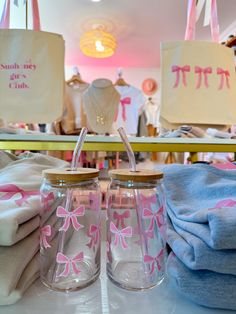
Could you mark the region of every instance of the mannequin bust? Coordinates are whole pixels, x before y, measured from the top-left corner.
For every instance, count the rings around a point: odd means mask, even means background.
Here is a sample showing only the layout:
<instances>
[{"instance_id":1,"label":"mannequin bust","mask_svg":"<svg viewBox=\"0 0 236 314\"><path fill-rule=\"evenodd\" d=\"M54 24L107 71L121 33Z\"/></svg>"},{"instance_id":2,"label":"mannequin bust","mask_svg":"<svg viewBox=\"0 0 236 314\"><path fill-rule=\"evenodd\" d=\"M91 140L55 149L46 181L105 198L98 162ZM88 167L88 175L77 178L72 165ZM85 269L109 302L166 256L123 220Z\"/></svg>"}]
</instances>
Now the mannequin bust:
<instances>
[{"instance_id":1,"label":"mannequin bust","mask_svg":"<svg viewBox=\"0 0 236 314\"><path fill-rule=\"evenodd\" d=\"M86 114L89 126L95 132L100 134L109 133L111 132L111 128L115 115L115 114L118 109L120 99L120 95L115 88L110 80L102 78L93 81L89 87L85 92L83 98L83 102L84 110Z\"/></svg>"}]
</instances>

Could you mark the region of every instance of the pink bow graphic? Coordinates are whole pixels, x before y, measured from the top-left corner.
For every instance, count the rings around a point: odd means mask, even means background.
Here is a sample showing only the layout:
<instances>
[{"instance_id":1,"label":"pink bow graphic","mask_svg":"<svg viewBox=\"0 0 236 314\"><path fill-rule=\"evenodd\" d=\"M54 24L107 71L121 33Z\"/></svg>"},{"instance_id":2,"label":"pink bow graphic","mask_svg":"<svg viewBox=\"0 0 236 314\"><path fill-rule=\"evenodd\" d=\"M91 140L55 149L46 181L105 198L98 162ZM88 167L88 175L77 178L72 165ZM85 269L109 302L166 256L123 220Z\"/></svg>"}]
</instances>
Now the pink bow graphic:
<instances>
[{"instance_id":1,"label":"pink bow graphic","mask_svg":"<svg viewBox=\"0 0 236 314\"><path fill-rule=\"evenodd\" d=\"M113 213L113 219L116 220L116 226L118 229L120 223L121 227L121 228L125 228L125 225L124 220L130 217L130 211L128 210L127 209L124 213L120 214L116 211Z\"/></svg>"},{"instance_id":2,"label":"pink bow graphic","mask_svg":"<svg viewBox=\"0 0 236 314\"><path fill-rule=\"evenodd\" d=\"M204 75L204 83L206 88L210 87L209 86L208 81L208 74L211 74L212 72L212 67L208 67L204 68L197 66L195 66L195 73L198 74L198 83L197 81L196 89L199 89L201 87L202 81L202 75Z\"/></svg>"},{"instance_id":3,"label":"pink bow graphic","mask_svg":"<svg viewBox=\"0 0 236 314\"><path fill-rule=\"evenodd\" d=\"M6 192L6 194L0 197L0 200L8 200L12 198L15 194L20 193L22 198L15 200L15 203L19 206L23 206L21 205L25 202L26 204L30 203L26 200L32 196L39 195L40 193L41 192L37 190L33 191L25 191L21 189L17 186L13 184L8 184L0 186L0 193L2 192Z\"/></svg>"},{"instance_id":4,"label":"pink bow graphic","mask_svg":"<svg viewBox=\"0 0 236 314\"><path fill-rule=\"evenodd\" d=\"M164 212L163 206L161 206L157 212L153 213L153 211L147 208L144 208L143 211L143 218L146 219L151 219L148 229L148 231L152 231L154 230L154 226L155 222L155 220L158 227L158 228L163 227L161 226L165 225L165 221L163 212Z\"/></svg>"},{"instance_id":5,"label":"pink bow graphic","mask_svg":"<svg viewBox=\"0 0 236 314\"><path fill-rule=\"evenodd\" d=\"M131 98L129 97L125 97L125 98L120 100L121 105L122 109L122 117L123 121L126 121L126 107L124 106L132 104L131 103ZM118 116L118 111L117 109L115 116L114 121L116 121Z\"/></svg>"},{"instance_id":6,"label":"pink bow graphic","mask_svg":"<svg viewBox=\"0 0 236 314\"><path fill-rule=\"evenodd\" d=\"M218 202L217 203L213 208L210 208L210 210L216 209L224 207L234 207L236 205L236 201L235 201L231 199L225 199L227 200L223 200Z\"/></svg>"},{"instance_id":7,"label":"pink bow graphic","mask_svg":"<svg viewBox=\"0 0 236 314\"><path fill-rule=\"evenodd\" d=\"M119 241L120 242L123 249L127 249L128 247L128 246L125 240L125 237L132 237L132 227L127 227L119 231L113 222L110 222L110 231L115 234L115 238L114 243L115 246L118 246Z\"/></svg>"},{"instance_id":8,"label":"pink bow graphic","mask_svg":"<svg viewBox=\"0 0 236 314\"><path fill-rule=\"evenodd\" d=\"M190 66L188 65L186 65L182 67L175 65L173 65L172 68L172 72L175 73L176 73L176 79L175 83L173 87L175 88L179 86L180 78L180 73L182 73L182 82L185 87L187 86L186 77L186 72L190 72Z\"/></svg>"},{"instance_id":9,"label":"pink bow graphic","mask_svg":"<svg viewBox=\"0 0 236 314\"><path fill-rule=\"evenodd\" d=\"M85 210L85 208L83 204L73 211L69 212L64 208L62 206L58 206L56 214L58 217L62 217L65 218L63 226L58 230L61 231L67 231L70 225L71 222L74 228L74 229L78 231L80 229L85 226L80 224L77 220L77 217L80 216L84 216Z\"/></svg>"},{"instance_id":10,"label":"pink bow graphic","mask_svg":"<svg viewBox=\"0 0 236 314\"><path fill-rule=\"evenodd\" d=\"M100 199L99 195L95 194L90 192L89 195L89 199L91 206L91 210L95 211L99 211L100 209Z\"/></svg>"},{"instance_id":11,"label":"pink bow graphic","mask_svg":"<svg viewBox=\"0 0 236 314\"><path fill-rule=\"evenodd\" d=\"M86 245L90 248L96 249L95 248L98 243L99 245L100 237L100 227L101 226L97 225L92 224L92 226L91 224L88 232L87 235L91 238L89 243Z\"/></svg>"},{"instance_id":12,"label":"pink bow graphic","mask_svg":"<svg viewBox=\"0 0 236 314\"><path fill-rule=\"evenodd\" d=\"M46 195L42 195L42 201L44 210L48 210L49 211L50 209L50 205L49 207L50 201L54 200L54 196L53 192L51 192Z\"/></svg>"},{"instance_id":13,"label":"pink bow graphic","mask_svg":"<svg viewBox=\"0 0 236 314\"><path fill-rule=\"evenodd\" d=\"M81 271L77 266L76 262L82 262L84 258L84 253L82 252L78 253L75 257L71 258L70 258L63 254L59 252L60 253L57 253L56 259L57 263L61 264L65 264L65 268L63 272L57 276L60 277L67 277L69 274L72 269L74 273L74 274L78 275Z\"/></svg>"},{"instance_id":14,"label":"pink bow graphic","mask_svg":"<svg viewBox=\"0 0 236 314\"><path fill-rule=\"evenodd\" d=\"M149 274L152 275L154 273L155 269L155 265L156 265L158 270L160 271L162 269L164 254L164 249L161 249L161 250L156 257L153 257L149 255L144 255L144 263L150 263L151 265L151 269Z\"/></svg>"},{"instance_id":15,"label":"pink bow graphic","mask_svg":"<svg viewBox=\"0 0 236 314\"><path fill-rule=\"evenodd\" d=\"M46 249L51 247L51 246L48 242L46 237L50 237L51 235L51 226L49 225L45 225L47 226L42 227L40 231L40 242L41 246L45 248Z\"/></svg>"},{"instance_id":16,"label":"pink bow graphic","mask_svg":"<svg viewBox=\"0 0 236 314\"><path fill-rule=\"evenodd\" d=\"M140 194L140 198L141 202L143 208L147 208L151 209L151 204L155 204L157 200L156 199L156 195L146 196L148 197L144 196L146 195Z\"/></svg>"},{"instance_id":17,"label":"pink bow graphic","mask_svg":"<svg viewBox=\"0 0 236 314\"><path fill-rule=\"evenodd\" d=\"M136 244L140 246L142 244L143 240L144 239L148 239L146 240L150 239L148 238L153 239L154 235L154 232L152 231L147 230L143 230L141 227L141 231L138 226L134 228L134 232L133 233L134 235L138 235L139 236L139 240L135 241Z\"/></svg>"},{"instance_id":18,"label":"pink bow graphic","mask_svg":"<svg viewBox=\"0 0 236 314\"><path fill-rule=\"evenodd\" d=\"M227 88L230 88L229 80L230 74L228 70L224 70L221 68L217 68L217 75L218 75L222 76L220 78L220 83L218 89L219 90L223 89L224 85L225 81L226 83Z\"/></svg>"}]
</instances>

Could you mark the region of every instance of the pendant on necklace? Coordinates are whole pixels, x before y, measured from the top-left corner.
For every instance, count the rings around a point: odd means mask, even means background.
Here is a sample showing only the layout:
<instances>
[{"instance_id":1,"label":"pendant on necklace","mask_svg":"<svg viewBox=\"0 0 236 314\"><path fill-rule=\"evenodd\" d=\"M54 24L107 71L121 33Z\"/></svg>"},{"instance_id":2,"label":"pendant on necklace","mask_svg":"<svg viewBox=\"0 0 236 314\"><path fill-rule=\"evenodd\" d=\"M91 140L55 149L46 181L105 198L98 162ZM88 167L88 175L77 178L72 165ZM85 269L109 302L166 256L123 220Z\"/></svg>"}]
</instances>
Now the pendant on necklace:
<instances>
[{"instance_id":1,"label":"pendant on necklace","mask_svg":"<svg viewBox=\"0 0 236 314\"><path fill-rule=\"evenodd\" d=\"M96 120L97 124L99 124L104 125L105 123L105 121L103 120L105 120L103 115L99 115L101 116L97 115Z\"/></svg>"}]
</instances>

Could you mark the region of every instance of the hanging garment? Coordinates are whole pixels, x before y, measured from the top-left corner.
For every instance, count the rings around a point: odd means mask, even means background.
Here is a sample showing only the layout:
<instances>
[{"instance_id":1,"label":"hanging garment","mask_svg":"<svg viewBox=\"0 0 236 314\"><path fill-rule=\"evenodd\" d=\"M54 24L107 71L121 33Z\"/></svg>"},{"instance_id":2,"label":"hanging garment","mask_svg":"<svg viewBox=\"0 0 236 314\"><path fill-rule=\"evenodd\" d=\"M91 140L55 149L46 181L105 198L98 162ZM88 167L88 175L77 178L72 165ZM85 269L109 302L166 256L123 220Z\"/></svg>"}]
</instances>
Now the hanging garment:
<instances>
[{"instance_id":1,"label":"hanging garment","mask_svg":"<svg viewBox=\"0 0 236 314\"><path fill-rule=\"evenodd\" d=\"M153 125L154 128L159 128L160 126L159 120L160 112L160 107L156 100L152 98L148 98L148 99L145 104L144 110L147 120L147 125Z\"/></svg>"},{"instance_id":2,"label":"hanging garment","mask_svg":"<svg viewBox=\"0 0 236 314\"><path fill-rule=\"evenodd\" d=\"M85 83L81 84L65 85L64 106L63 112L62 116L53 123L53 130L56 134L60 135L67 134L67 135L74 134L78 134L81 128L87 125L86 116L83 109L83 94L88 88L89 84Z\"/></svg>"},{"instance_id":3,"label":"hanging garment","mask_svg":"<svg viewBox=\"0 0 236 314\"><path fill-rule=\"evenodd\" d=\"M116 86L117 90L121 96L121 97L117 113L116 113L112 128L112 132L115 134L118 134L117 129L123 127L127 135L136 135L138 126L138 118L140 113L141 113L145 103L145 98L142 91L130 85L128 86Z\"/></svg>"}]
</instances>

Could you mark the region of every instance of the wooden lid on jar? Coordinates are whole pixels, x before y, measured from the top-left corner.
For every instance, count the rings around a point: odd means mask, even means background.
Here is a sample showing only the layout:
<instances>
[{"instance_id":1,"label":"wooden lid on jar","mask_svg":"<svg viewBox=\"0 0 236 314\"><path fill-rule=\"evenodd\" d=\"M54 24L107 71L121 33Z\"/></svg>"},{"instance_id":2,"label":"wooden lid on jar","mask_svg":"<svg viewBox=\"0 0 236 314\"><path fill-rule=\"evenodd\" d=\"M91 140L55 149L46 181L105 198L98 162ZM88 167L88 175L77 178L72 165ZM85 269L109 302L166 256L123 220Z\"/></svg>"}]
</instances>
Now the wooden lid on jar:
<instances>
[{"instance_id":1,"label":"wooden lid on jar","mask_svg":"<svg viewBox=\"0 0 236 314\"><path fill-rule=\"evenodd\" d=\"M122 181L126 181L130 180L136 182L145 182L149 181L156 180L163 178L163 173L159 171L149 170L139 170L135 172L130 170L131 169L115 169L117 170L113 170L109 171L109 173L113 179L121 180Z\"/></svg>"},{"instance_id":2,"label":"wooden lid on jar","mask_svg":"<svg viewBox=\"0 0 236 314\"><path fill-rule=\"evenodd\" d=\"M85 168L77 168L77 170L72 172L71 168L53 168L55 169L51 169L45 170L43 172L43 176L48 180L51 182L60 181L64 181L68 183L71 182L77 182L89 180L98 177L99 173L99 170L95 169Z\"/></svg>"}]
</instances>

